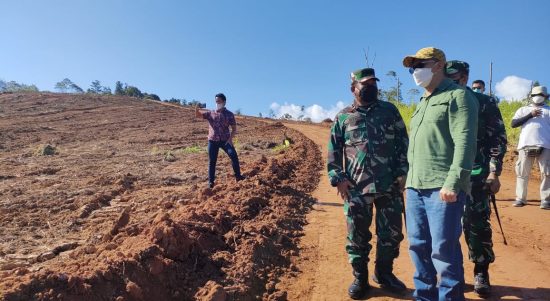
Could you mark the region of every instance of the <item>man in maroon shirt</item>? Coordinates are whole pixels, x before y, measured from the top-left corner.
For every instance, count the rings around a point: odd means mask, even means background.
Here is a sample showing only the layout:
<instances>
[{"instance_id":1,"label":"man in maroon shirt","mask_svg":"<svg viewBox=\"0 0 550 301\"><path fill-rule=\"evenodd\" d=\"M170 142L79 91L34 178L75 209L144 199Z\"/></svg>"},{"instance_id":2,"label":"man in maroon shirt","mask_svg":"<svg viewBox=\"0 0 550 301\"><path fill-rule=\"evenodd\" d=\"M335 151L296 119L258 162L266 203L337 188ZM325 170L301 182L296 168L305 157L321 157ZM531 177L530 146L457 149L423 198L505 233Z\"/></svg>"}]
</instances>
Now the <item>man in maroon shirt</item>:
<instances>
[{"instance_id":1,"label":"man in maroon shirt","mask_svg":"<svg viewBox=\"0 0 550 301\"><path fill-rule=\"evenodd\" d=\"M209 175L208 187L213 188L215 180L215 171L219 149L223 149L228 155L232 161L232 165L236 180L239 181L245 178L241 174L237 153L233 145L233 138L236 133L236 123L234 114L225 108L226 100L226 96L220 93L215 96L216 106L217 104L216 110L209 111L205 110L200 110L197 106L195 109L195 113L196 117L205 119L209 122L208 145L209 164L208 169L208 177Z\"/></svg>"}]
</instances>

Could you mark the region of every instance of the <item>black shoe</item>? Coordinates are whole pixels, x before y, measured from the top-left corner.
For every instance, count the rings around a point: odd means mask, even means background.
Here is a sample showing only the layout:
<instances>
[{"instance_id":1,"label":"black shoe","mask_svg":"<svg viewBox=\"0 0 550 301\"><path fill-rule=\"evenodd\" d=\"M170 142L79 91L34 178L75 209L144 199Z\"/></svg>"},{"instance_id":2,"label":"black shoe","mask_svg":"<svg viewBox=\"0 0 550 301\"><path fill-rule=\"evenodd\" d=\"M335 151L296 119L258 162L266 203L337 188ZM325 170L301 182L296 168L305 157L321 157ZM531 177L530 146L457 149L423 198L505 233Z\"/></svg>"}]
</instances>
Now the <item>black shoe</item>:
<instances>
[{"instance_id":1,"label":"black shoe","mask_svg":"<svg viewBox=\"0 0 550 301\"><path fill-rule=\"evenodd\" d=\"M489 275L488 272L479 272L474 275L474 292L476 292L480 298L488 298L491 294L491 287L489 279Z\"/></svg>"},{"instance_id":2,"label":"black shoe","mask_svg":"<svg viewBox=\"0 0 550 301\"><path fill-rule=\"evenodd\" d=\"M375 271L374 275L372 277L373 281L379 284L382 288L387 290L393 293L400 293L405 292L406 288L405 284L396 277L392 272L380 273L379 273Z\"/></svg>"},{"instance_id":3,"label":"black shoe","mask_svg":"<svg viewBox=\"0 0 550 301\"><path fill-rule=\"evenodd\" d=\"M209 182L208 184L208 188L211 189L214 187L214 183L213 182Z\"/></svg>"},{"instance_id":4,"label":"black shoe","mask_svg":"<svg viewBox=\"0 0 550 301\"><path fill-rule=\"evenodd\" d=\"M235 177L237 182L244 180L246 178L244 176L240 175L241 176L237 176Z\"/></svg>"},{"instance_id":5,"label":"black shoe","mask_svg":"<svg viewBox=\"0 0 550 301\"><path fill-rule=\"evenodd\" d=\"M350 286L348 290L348 293L351 299L358 300L364 298L364 297L370 288L370 286L368 282L368 277L364 276L366 277L356 277L353 282Z\"/></svg>"}]
</instances>

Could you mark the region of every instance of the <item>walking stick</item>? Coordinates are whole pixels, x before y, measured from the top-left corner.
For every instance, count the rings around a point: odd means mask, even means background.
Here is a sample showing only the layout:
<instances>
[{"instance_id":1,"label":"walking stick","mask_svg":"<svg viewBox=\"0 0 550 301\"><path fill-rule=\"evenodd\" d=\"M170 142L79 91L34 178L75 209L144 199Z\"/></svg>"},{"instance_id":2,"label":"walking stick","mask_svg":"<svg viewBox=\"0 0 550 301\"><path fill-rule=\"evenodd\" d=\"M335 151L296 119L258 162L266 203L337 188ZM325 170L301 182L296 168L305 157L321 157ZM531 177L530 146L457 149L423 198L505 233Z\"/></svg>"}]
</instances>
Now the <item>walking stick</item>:
<instances>
[{"instance_id":1,"label":"walking stick","mask_svg":"<svg viewBox=\"0 0 550 301\"><path fill-rule=\"evenodd\" d=\"M403 211L404 221L405 229L407 229L406 215L405 204L405 193L402 193L402 197Z\"/></svg>"},{"instance_id":2,"label":"walking stick","mask_svg":"<svg viewBox=\"0 0 550 301\"><path fill-rule=\"evenodd\" d=\"M501 232L503 239L504 245L507 245L507 243L502 227L498 211L496 203L496 199L495 194L490 193L492 194L490 194L491 201L493 204L494 209Z\"/></svg>"}]
</instances>

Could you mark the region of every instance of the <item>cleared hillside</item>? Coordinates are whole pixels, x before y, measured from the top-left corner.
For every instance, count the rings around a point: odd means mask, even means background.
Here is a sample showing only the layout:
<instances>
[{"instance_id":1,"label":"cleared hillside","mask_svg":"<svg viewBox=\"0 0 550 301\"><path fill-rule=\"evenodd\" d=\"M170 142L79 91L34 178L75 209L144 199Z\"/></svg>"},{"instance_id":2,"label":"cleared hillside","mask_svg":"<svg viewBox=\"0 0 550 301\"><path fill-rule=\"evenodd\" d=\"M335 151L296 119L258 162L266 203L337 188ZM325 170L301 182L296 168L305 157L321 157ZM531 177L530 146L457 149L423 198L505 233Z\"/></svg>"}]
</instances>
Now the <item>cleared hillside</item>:
<instances>
[{"instance_id":1,"label":"cleared hillside","mask_svg":"<svg viewBox=\"0 0 550 301\"><path fill-rule=\"evenodd\" d=\"M206 188L207 161L206 146L207 123L193 118L193 109L121 97L34 93L0 95L0 254L0 299L9 300L192 300L195 296L201 300L210 300L218 294L227 294L227 300L285 299L285 293L276 290L275 285L280 274L295 272L289 258L297 254L297 245L307 213L314 201L308 194L317 186L322 161L320 151L309 139L279 123L268 124L256 119L238 118L237 148L246 180L236 183L233 178L229 160L223 152L219 156L217 185L211 190ZM288 148L280 148L284 130L296 142Z\"/></svg>"}]
</instances>

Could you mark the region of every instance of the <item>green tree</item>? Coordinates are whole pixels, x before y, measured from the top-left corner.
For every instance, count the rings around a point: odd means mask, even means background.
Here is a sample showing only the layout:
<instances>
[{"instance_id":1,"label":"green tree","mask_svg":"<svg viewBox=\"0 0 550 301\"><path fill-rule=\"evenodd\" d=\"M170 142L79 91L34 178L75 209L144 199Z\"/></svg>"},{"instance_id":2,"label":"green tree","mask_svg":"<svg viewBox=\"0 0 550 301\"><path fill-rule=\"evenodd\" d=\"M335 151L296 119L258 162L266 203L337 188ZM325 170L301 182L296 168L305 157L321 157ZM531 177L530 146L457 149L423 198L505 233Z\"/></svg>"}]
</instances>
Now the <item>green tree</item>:
<instances>
[{"instance_id":1,"label":"green tree","mask_svg":"<svg viewBox=\"0 0 550 301\"><path fill-rule=\"evenodd\" d=\"M154 94L152 94L144 93L144 98L147 99L153 100L160 101L160 97L158 95Z\"/></svg>"},{"instance_id":2,"label":"green tree","mask_svg":"<svg viewBox=\"0 0 550 301\"><path fill-rule=\"evenodd\" d=\"M292 120L293 118L293 116L291 115L292 114L287 113L283 114L280 118L280 119L287 120Z\"/></svg>"},{"instance_id":3,"label":"green tree","mask_svg":"<svg viewBox=\"0 0 550 301\"><path fill-rule=\"evenodd\" d=\"M181 101L180 100L175 98L172 98L168 100L165 100L165 102L177 104L181 104Z\"/></svg>"},{"instance_id":4,"label":"green tree","mask_svg":"<svg viewBox=\"0 0 550 301\"><path fill-rule=\"evenodd\" d=\"M20 83L13 81L6 82L2 80L0 80L0 92L37 92L39 91L37 87L33 84L34 85L28 85Z\"/></svg>"},{"instance_id":5,"label":"green tree","mask_svg":"<svg viewBox=\"0 0 550 301\"><path fill-rule=\"evenodd\" d=\"M56 82L55 89L61 92L62 93L71 93L69 92L78 93L82 93L84 92L82 88L81 88L70 80L71 79L66 78L61 81L57 83Z\"/></svg>"},{"instance_id":6,"label":"green tree","mask_svg":"<svg viewBox=\"0 0 550 301\"><path fill-rule=\"evenodd\" d=\"M70 87L70 86L72 83L72 81L70 79L66 78L61 81L56 83L55 88L57 90L62 93L66 93Z\"/></svg>"},{"instance_id":7,"label":"green tree","mask_svg":"<svg viewBox=\"0 0 550 301\"><path fill-rule=\"evenodd\" d=\"M196 100L192 100L187 103L188 106L198 106L200 108L206 108L206 103L202 103Z\"/></svg>"},{"instance_id":8,"label":"green tree","mask_svg":"<svg viewBox=\"0 0 550 301\"><path fill-rule=\"evenodd\" d=\"M102 92L100 92L104 95L110 95L112 94L111 89L110 87L103 86L102 88Z\"/></svg>"},{"instance_id":9,"label":"green tree","mask_svg":"<svg viewBox=\"0 0 550 301\"><path fill-rule=\"evenodd\" d=\"M389 89L389 90L382 92L385 93L384 97L385 97L387 101L399 103L403 101L402 96L401 89L402 83L401 83L397 74L395 71L389 71L386 75L392 78L396 81L396 86Z\"/></svg>"},{"instance_id":10,"label":"green tree","mask_svg":"<svg viewBox=\"0 0 550 301\"><path fill-rule=\"evenodd\" d=\"M101 84L99 80L93 80L91 84L87 91L87 93L94 94L102 94L103 89L102 88Z\"/></svg>"},{"instance_id":11,"label":"green tree","mask_svg":"<svg viewBox=\"0 0 550 301\"><path fill-rule=\"evenodd\" d=\"M143 98L144 96L144 95L137 87L133 86L126 86L124 93L125 93L124 95L132 97Z\"/></svg>"},{"instance_id":12,"label":"green tree","mask_svg":"<svg viewBox=\"0 0 550 301\"><path fill-rule=\"evenodd\" d=\"M70 86L70 88L73 92L78 93L84 93L84 90L80 87L74 83L73 82Z\"/></svg>"},{"instance_id":13,"label":"green tree","mask_svg":"<svg viewBox=\"0 0 550 301\"><path fill-rule=\"evenodd\" d=\"M276 115L273 109L270 109L268 113L268 118L274 119L276 116Z\"/></svg>"},{"instance_id":14,"label":"green tree","mask_svg":"<svg viewBox=\"0 0 550 301\"><path fill-rule=\"evenodd\" d=\"M415 88L411 88L413 89L409 89L407 93L409 95L410 99L410 104L413 104L417 98L420 94L420 90L419 90Z\"/></svg>"},{"instance_id":15,"label":"green tree","mask_svg":"<svg viewBox=\"0 0 550 301\"><path fill-rule=\"evenodd\" d=\"M125 95L125 83L123 86L122 82L118 81L115 84L115 95L121 96Z\"/></svg>"},{"instance_id":16,"label":"green tree","mask_svg":"<svg viewBox=\"0 0 550 301\"><path fill-rule=\"evenodd\" d=\"M303 105L301 105L300 110L300 114L297 119L298 120L302 120L305 116L305 106Z\"/></svg>"}]
</instances>

